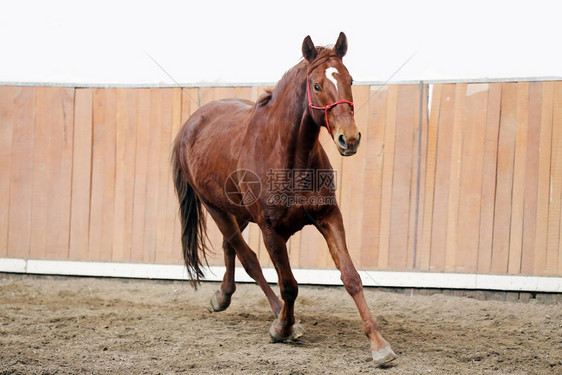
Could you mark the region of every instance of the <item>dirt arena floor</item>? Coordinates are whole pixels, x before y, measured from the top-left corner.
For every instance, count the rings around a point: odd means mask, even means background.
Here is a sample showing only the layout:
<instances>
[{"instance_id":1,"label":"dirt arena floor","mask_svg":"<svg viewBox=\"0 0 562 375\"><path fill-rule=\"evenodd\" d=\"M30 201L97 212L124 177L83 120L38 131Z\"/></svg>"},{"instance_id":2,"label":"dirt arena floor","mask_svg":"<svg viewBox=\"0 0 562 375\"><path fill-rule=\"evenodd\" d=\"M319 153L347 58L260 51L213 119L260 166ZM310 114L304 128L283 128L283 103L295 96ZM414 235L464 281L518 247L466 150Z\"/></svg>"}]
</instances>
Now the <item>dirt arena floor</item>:
<instances>
[{"instance_id":1,"label":"dirt arena floor","mask_svg":"<svg viewBox=\"0 0 562 375\"><path fill-rule=\"evenodd\" d=\"M271 344L267 333L273 318L265 298L257 286L249 284L239 285L230 308L225 312L213 313L208 300L219 284L206 282L195 292L184 282L84 278L36 277L0 274L0 374L356 374L369 373L392 374L562 374L562 306L558 303L552 304L488 301L442 295L413 296L370 290L365 291L367 298L382 327L383 333L399 356L392 367L376 370L372 365L367 341L361 332L361 323L352 301L342 288L301 287L297 305L298 318L307 331L306 336L294 343Z\"/></svg>"}]
</instances>

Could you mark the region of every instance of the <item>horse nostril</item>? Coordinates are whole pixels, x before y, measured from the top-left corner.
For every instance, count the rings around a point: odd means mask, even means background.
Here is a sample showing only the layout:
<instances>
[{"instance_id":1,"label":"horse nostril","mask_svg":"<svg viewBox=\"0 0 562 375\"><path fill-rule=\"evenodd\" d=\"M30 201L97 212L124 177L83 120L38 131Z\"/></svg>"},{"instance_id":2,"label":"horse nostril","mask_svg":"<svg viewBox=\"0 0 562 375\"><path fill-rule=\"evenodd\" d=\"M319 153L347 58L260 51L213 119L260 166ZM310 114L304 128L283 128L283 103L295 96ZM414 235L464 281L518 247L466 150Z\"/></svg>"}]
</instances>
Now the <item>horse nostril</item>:
<instances>
[{"instance_id":1,"label":"horse nostril","mask_svg":"<svg viewBox=\"0 0 562 375\"><path fill-rule=\"evenodd\" d=\"M341 148L345 150L347 149L347 144L345 138L346 137L342 134L340 134L340 136L338 138L338 142Z\"/></svg>"},{"instance_id":2,"label":"horse nostril","mask_svg":"<svg viewBox=\"0 0 562 375\"><path fill-rule=\"evenodd\" d=\"M356 143L356 147L359 147L361 139L361 132L358 132L358 139Z\"/></svg>"}]
</instances>

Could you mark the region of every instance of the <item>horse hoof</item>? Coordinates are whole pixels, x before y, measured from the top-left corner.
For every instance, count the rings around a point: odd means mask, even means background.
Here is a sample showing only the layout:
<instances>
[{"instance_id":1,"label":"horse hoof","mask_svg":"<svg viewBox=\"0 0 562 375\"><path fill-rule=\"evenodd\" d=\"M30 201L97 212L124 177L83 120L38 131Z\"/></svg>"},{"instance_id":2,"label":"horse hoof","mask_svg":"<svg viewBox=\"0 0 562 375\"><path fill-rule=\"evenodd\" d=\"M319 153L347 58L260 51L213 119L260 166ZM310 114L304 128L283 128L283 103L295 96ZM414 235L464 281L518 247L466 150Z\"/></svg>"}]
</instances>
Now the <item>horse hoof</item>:
<instances>
[{"instance_id":1,"label":"horse hoof","mask_svg":"<svg viewBox=\"0 0 562 375\"><path fill-rule=\"evenodd\" d=\"M272 340L272 342L281 342L286 340L291 336L289 335L285 336L280 334L277 330L281 330L281 324L279 320L275 319L270 328L269 333Z\"/></svg>"},{"instance_id":2,"label":"horse hoof","mask_svg":"<svg viewBox=\"0 0 562 375\"><path fill-rule=\"evenodd\" d=\"M217 312L223 311L227 309L228 308L230 304L230 300L225 300L225 302L221 304L219 301L219 297L221 296L221 291L217 290L213 295L211 299L211 305L214 311Z\"/></svg>"},{"instance_id":3,"label":"horse hoof","mask_svg":"<svg viewBox=\"0 0 562 375\"><path fill-rule=\"evenodd\" d=\"M281 329L281 324L279 320L275 318L275 320L270 328L269 332L272 342L292 341L296 340L305 335L306 331L304 329L299 323L295 323L291 329L291 333L289 335L285 336L279 333Z\"/></svg>"},{"instance_id":4,"label":"horse hoof","mask_svg":"<svg viewBox=\"0 0 562 375\"><path fill-rule=\"evenodd\" d=\"M290 340L296 340L305 335L306 333L305 329L298 323L295 323L293 326L293 330Z\"/></svg>"},{"instance_id":5,"label":"horse hoof","mask_svg":"<svg viewBox=\"0 0 562 375\"><path fill-rule=\"evenodd\" d=\"M384 366L388 364L397 358L397 356L391 348L390 346L388 346L376 351L372 351L373 362L374 361L376 365L377 366Z\"/></svg>"}]
</instances>

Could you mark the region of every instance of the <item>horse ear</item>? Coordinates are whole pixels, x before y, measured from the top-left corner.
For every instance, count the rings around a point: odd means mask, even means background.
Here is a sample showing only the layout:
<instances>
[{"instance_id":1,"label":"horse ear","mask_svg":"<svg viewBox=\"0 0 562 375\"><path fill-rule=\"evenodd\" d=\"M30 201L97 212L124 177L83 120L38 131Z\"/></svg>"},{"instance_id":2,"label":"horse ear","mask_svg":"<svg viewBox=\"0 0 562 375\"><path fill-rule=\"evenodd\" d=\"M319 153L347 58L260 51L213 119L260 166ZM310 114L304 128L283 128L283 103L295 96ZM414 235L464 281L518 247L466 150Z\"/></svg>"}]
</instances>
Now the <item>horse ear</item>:
<instances>
[{"instance_id":1,"label":"horse ear","mask_svg":"<svg viewBox=\"0 0 562 375\"><path fill-rule=\"evenodd\" d=\"M315 59L317 55L317 51L312 40L310 36L307 36L304 40L303 42L302 49L303 56L306 60L310 62L314 60Z\"/></svg>"},{"instance_id":2,"label":"horse ear","mask_svg":"<svg viewBox=\"0 0 562 375\"><path fill-rule=\"evenodd\" d=\"M343 58L345 55L347 51L348 46L347 42L347 38L345 34L342 32L340 32L338 39L334 48L336 56Z\"/></svg>"}]
</instances>

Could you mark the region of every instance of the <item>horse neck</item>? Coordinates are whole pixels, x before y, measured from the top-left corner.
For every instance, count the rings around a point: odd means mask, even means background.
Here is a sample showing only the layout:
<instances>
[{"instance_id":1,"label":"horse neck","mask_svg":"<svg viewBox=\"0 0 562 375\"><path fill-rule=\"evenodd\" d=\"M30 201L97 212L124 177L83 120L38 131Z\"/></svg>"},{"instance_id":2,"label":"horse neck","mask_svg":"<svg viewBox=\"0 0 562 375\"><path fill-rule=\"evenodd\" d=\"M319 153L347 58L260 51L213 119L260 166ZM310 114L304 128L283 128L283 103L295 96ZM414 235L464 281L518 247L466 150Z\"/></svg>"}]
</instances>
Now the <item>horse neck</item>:
<instances>
[{"instance_id":1,"label":"horse neck","mask_svg":"<svg viewBox=\"0 0 562 375\"><path fill-rule=\"evenodd\" d=\"M320 127L315 124L310 115L307 103L306 78L307 71L305 63L300 63L285 75L275 88L271 99L269 117L278 129L265 129L276 137L275 141L284 151L280 163L283 168L294 169L304 169L309 167L314 159L310 157L317 146Z\"/></svg>"}]
</instances>

